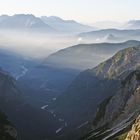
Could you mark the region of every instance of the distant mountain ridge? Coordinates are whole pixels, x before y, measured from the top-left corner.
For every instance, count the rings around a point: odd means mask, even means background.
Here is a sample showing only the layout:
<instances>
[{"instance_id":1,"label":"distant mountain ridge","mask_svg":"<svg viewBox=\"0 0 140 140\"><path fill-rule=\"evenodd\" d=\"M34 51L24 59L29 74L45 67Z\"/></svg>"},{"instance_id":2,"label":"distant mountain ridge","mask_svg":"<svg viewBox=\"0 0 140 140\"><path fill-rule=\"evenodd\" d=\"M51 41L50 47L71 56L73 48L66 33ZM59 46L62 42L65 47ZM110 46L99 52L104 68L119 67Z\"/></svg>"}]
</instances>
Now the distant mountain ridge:
<instances>
[{"instance_id":1,"label":"distant mountain ridge","mask_svg":"<svg viewBox=\"0 0 140 140\"><path fill-rule=\"evenodd\" d=\"M34 29L38 30L42 31L40 30L45 30L49 32L54 32L55 30L51 27L43 22L40 18L33 16L35 15L27 14L29 15L21 14L16 14L18 15L10 16L5 16L7 15L0 16L0 28L5 29L5 28L8 29Z\"/></svg>"},{"instance_id":2,"label":"distant mountain ridge","mask_svg":"<svg viewBox=\"0 0 140 140\"><path fill-rule=\"evenodd\" d=\"M78 33L87 31L91 31L96 29L97 28L86 25L81 24L73 20L64 20L58 17L54 16L46 17L47 16L42 16L41 19L47 24L53 27L54 28L55 28L65 33L68 32L75 33L73 32Z\"/></svg>"},{"instance_id":3,"label":"distant mountain ridge","mask_svg":"<svg viewBox=\"0 0 140 140\"><path fill-rule=\"evenodd\" d=\"M131 21L127 22L126 26L127 26L128 29L140 29L140 20L129 20Z\"/></svg>"},{"instance_id":4,"label":"distant mountain ridge","mask_svg":"<svg viewBox=\"0 0 140 140\"><path fill-rule=\"evenodd\" d=\"M120 50L131 46L135 46L140 44L140 42L135 40L129 40L129 41L118 43L102 43L84 44L80 44L73 46L57 51L57 52L50 55L44 60L43 65L45 65L62 68L67 68L83 70L97 66L99 63L105 60L111 56L115 53Z\"/></svg>"},{"instance_id":5,"label":"distant mountain ridge","mask_svg":"<svg viewBox=\"0 0 140 140\"><path fill-rule=\"evenodd\" d=\"M30 30L43 32L54 33L61 33L65 32L78 33L87 31L91 31L95 29L94 28L86 25L81 24L73 20L64 20L58 17L53 16L51 17L41 16L43 17L37 17L31 14L18 14L11 16L5 15L1 15L0 18L0 28L3 29L11 29Z\"/></svg>"},{"instance_id":6,"label":"distant mountain ridge","mask_svg":"<svg viewBox=\"0 0 140 140\"><path fill-rule=\"evenodd\" d=\"M105 41L110 42L120 42L128 40L139 40L140 38L140 29L135 30L137 29L102 29L100 30L89 32L87 32L79 34L79 38L81 38L82 42L107 42Z\"/></svg>"}]
</instances>

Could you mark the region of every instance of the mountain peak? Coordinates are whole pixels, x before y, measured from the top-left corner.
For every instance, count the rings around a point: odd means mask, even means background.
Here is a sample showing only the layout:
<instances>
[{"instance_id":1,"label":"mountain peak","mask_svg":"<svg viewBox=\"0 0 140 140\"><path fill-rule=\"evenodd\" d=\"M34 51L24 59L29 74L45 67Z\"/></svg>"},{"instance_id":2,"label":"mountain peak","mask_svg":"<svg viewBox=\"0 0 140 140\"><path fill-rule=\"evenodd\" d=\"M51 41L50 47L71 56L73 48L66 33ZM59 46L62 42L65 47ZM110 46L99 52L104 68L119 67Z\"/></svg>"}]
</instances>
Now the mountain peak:
<instances>
[{"instance_id":1,"label":"mountain peak","mask_svg":"<svg viewBox=\"0 0 140 140\"><path fill-rule=\"evenodd\" d=\"M0 28L13 29L11 30L16 29L21 29L19 30L28 29L34 30L33 29L37 31L47 31L51 32L50 31L54 32L56 30L54 29L50 26L44 22L39 18L34 16L35 15L29 14L16 14L12 16L0 16Z\"/></svg>"},{"instance_id":2,"label":"mountain peak","mask_svg":"<svg viewBox=\"0 0 140 140\"><path fill-rule=\"evenodd\" d=\"M16 14L12 16L15 17L31 17L35 18L36 17L32 14Z\"/></svg>"},{"instance_id":3,"label":"mountain peak","mask_svg":"<svg viewBox=\"0 0 140 140\"><path fill-rule=\"evenodd\" d=\"M65 21L63 19L57 16L48 16L50 17L45 17L50 19L52 20L63 21Z\"/></svg>"},{"instance_id":4,"label":"mountain peak","mask_svg":"<svg viewBox=\"0 0 140 140\"><path fill-rule=\"evenodd\" d=\"M140 46L134 46L136 47L132 47L124 49L115 54L111 59L109 59L106 61L100 64L100 65L90 71L93 71L98 75L108 78L113 78L118 77L124 72L127 70L133 70L139 67L140 67L140 62L139 64L140 58Z\"/></svg>"}]
</instances>

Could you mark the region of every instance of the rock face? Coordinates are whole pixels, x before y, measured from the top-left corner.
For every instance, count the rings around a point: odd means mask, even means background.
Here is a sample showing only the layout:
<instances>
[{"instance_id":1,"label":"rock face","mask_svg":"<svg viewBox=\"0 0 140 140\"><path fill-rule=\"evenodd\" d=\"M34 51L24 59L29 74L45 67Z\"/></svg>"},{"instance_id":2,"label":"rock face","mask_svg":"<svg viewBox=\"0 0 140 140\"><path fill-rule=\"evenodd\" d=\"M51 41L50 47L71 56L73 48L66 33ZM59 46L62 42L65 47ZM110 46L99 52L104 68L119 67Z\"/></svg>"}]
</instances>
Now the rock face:
<instances>
[{"instance_id":1,"label":"rock face","mask_svg":"<svg viewBox=\"0 0 140 140\"><path fill-rule=\"evenodd\" d=\"M117 89L117 91L116 95L105 100L100 104L95 118L93 122L93 129L96 130L98 129L98 133L97 135L95 130L93 133L92 134L92 138L104 138L108 139L112 137L122 131L130 127L133 122L137 116L137 115L140 111L139 107L140 105L140 71L138 70L131 72L123 81L122 79L121 87ZM105 131L102 131L101 127L107 127L103 130ZM91 136L90 134L89 137Z\"/></svg>"},{"instance_id":2,"label":"rock face","mask_svg":"<svg viewBox=\"0 0 140 140\"><path fill-rule=\"evenodd\" d=\"M125 140L139 140L140 138L140 116L138 116L138 117L133 125L131 130L127 135L127 136Z\"/></svg>"},{"instance_id":3,"label":"rock face","mask_svg":"<svg viewBox=\"0 0 140 140\"><path fill-rule=\"evenodd\" d=\"M134 114L134 108L136 112L137 111L140 101L140 71L138 70L131 72L124 80L122 80L121 86L118 90L118 91L108 102L106 106L105 114L104 115L104 119L102 120L106 121L105 120L109 122L122 113L125 114L130 114L132 111Z\"/></svg>"}]
</instances>

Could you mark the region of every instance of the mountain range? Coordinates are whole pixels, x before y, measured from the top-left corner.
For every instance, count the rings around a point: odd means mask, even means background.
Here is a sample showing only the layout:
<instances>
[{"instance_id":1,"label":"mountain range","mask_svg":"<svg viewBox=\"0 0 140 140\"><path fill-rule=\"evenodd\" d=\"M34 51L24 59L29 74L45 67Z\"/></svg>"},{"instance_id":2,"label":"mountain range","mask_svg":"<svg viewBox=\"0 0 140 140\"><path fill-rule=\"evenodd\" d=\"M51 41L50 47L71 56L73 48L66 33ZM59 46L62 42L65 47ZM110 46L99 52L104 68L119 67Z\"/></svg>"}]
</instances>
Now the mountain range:
<instances>
[{"instance_id":1,"label":"mountain range","mask_svg":"<svg viewBox=\"0 0 140 140\"><path fill-rule=\"evenodd\" d=\"M29 29L33 29L41 31L45 30L49 32L51 32L56 31L53 28L43 22L40 18L36 17L33 15L28 15L21 14L17 15L11 16L6 15L2 15L0 18L0 28L3 29L13 29L11 30L16 29L22 30Z\"/></svg>"},{"instance_id":2,"label":"mountain range","mask_svg":"<svg viewBox=\"0 0 140 140\"><path fill-rule=\"evenodd\" d=\"M138 28L137 30L131 29L103 29L99 30L90 32L87 32L79 34L79 36L78 36L81 40L81 41L86 43L87 42L119 42L129 40L134 40L132 39L136 40L134 39L139 40L140 38L140 31Z\"/></svg>"},{"instance_id":3,"label":"mountain range","mask_svg":"<svg viewBox=\"0 0 140 140\"><path fill-rule=\"evenodd\" d=\"M130 20L127 24L127 28L132 29L140 29L140 20Z\"/></svg>"},{"instance_id":4,"label":"mountain range","mask_svg":"<svg viewBox=\"0 0 140 140\"><path fill-rule=\"evenodd\" d=\"M85 25L79 23L73 20L64 20L58 17L53 16L51 17L41 16L43 17L37 17L31 14L17 14L12 16L4 15L0 16L0 28L8 30L8 29L13 30L35 31L49 33L67 33L65 32L74 33L78 33L87 31L91 31L95 29L95 28Z\"/></svg>"},{"instance_id":5,"label":"mountain range","mask_svg":"<svg viewBox=\"0 0 140 140\"><path fill-rule=\"evenodd\" d=\"M47 24L56 29L57 29L62 32L66 33L70 32L68 33L78 33L82 32L91 31L96 29L97 28L86 25L81 24L73 20L64 20L58 17L54 16L46 17L47 16L42 16L41 19Z\"/></svg>"}]
</instances>

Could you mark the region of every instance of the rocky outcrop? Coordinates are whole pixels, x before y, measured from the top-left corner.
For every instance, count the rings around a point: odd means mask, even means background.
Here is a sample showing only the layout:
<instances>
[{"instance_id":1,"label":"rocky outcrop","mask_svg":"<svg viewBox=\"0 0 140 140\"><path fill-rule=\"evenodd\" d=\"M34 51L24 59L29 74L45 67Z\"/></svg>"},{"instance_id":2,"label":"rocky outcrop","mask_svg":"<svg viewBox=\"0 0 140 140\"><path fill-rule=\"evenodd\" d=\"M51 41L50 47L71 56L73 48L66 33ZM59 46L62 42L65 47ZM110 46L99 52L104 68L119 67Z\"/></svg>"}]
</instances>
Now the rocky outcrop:
<instances>
[{"instance_id":1,"label":"rocky outcrop","mask_svg":"<svg viewBox=\"0 0 140 140\"><path fill-rule=\"evenodd\" d=\"M140 116L138 116L138 117L133 125L131 130L127 135L127 136L125 140L139 140L140 138Z\"/></svg>"}]
</instances>

